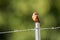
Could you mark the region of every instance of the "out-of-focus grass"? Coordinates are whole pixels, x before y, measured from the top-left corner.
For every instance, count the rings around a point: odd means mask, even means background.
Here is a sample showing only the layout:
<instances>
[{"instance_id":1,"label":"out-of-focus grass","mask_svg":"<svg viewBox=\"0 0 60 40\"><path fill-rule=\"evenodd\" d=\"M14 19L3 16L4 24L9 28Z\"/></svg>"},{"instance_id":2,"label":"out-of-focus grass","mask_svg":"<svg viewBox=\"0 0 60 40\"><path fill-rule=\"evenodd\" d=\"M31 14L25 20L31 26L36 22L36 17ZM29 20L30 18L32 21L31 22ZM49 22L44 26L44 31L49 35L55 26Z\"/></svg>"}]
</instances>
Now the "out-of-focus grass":
<instances>
[{"instance_id":1,"label":"out-of-focus grass","mask_svg":"<svg viewBox=\"0 0 60 40\"><path fill-rule=\"evenodd\" d=\"M34 36L34 31L27 31L25 32L21 32L13 33L12 38L11 40L34 40L35 39Z\"/></svg>"},{"instance_id":2,"label":"out-of-focus grass","mask_svg":"<svg viewBox=\"0 0 60 40\"><path fill-rule=\"evenodd\" d=\"M58 23L60 25L59 23L60 19L60 4L59 6L60 2L59 0L54 1L50 0L13 0L9 1L5 0L7 1L3 0L4 1L0 0L1 1L0 4L1 8L0 6L1 9L0 10L1 10L0 15L0 30L7 31L8 29L11 30L17 30L15 29L19 30L23 29L21 30L26 29L35 28L34 23L31 18L33 12L36 11L39 13L40 22L41 24L41 29L43 27L47 27L58 26ZM35 36L34 31L28 31L26 32L22 32L12 33L11 36L7 36L9 35L11 34L5 35L7 39L6 40L35 40ZM60 38L58 37L60 37L59 33L60 33L58 30L41 30L41 39L44 40L59 40ZM54 9L55 8L57 9ZM56 12L56 10L57 10L57 11ZM56 38L56 36L57 36L57 37ZM3 38L3 37L2 36L2 38ZM9 38L7 38L7 37L8 37ZM1 38L1 40L2 40L2 39Z\"/></svg>"}]
</instances>

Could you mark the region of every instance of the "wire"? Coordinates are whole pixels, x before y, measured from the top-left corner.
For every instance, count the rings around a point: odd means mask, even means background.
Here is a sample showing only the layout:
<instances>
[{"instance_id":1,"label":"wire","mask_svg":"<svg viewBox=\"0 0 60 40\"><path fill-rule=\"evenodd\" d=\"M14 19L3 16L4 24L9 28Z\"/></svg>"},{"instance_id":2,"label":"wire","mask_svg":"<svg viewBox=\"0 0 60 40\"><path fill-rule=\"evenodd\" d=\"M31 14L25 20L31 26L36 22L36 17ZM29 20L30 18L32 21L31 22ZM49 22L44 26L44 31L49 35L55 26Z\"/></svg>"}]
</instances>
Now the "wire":
<instances>
[{"instance_id":1,"label":"wire","mask_svg":"<svg viewBox=\"0 0 60 40\"><path fill-rule=\"evenodd\" d=\"M35 29L27 29L23 30L14 30L12 31L0 32L0 34L10 33L19 32L28 31L33 30Z\"/></svg>"},{"instance_id":2,"label":"wire","mask_svg":"<svg viewBox=\"0 0 60 40\"><path fill-rule=\"evenodd\" d=\"M35 31L36 28L32 29L30 29L18 30L8 31L4 32L0 32L0 34L4 34L9 33L19 32L30 31ZM50 28L40 28L40 30L48 30L51 29L49 30L55 29L59 29L60 27L52 27Z\"/></svg>"},{"instance_id":3,"label":"wire","mask_svg":"<svg viewBox=\"0 0 60 40\"><path fill-rule=\"evenodd\" d=\"M52 27L50 28L42 28L39 30L47 30L51 29L51 30L55 29L59 29L60 27Z\"/></svg>"}]
</instances>

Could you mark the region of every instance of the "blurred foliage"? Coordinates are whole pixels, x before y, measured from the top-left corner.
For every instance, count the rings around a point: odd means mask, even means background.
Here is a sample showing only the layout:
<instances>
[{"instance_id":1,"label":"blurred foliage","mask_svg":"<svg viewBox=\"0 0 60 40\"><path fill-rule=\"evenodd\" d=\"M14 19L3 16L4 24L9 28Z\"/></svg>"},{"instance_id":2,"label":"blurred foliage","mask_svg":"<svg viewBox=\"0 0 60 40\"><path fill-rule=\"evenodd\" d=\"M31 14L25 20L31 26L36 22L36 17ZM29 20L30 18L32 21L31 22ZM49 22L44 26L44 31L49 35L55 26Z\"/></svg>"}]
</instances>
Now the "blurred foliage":
<instances>
[{"instance_id":1,"label":"blurred foliage","mask_svg":"<svg viewBox=\"0 0 60 40\"><path fill-rule=\"evenodd\" d=\"M21 30L26 29L34 28L34 23L31 18L33 12L36 11L39 13L40 22L41 24L41 28L48 27L55 27L60 26L60 0L0 0L0 32L3 31L9 31L14 30L18 30L23 29ZM35 40L35 36L34 31L28 31L26 32L20 32L14 33L4 34L0 34L0 40ZM41 30L41 39L44 40L60 40L60 29L56 29L58 30Z\"/></svg>"}]
</instances>

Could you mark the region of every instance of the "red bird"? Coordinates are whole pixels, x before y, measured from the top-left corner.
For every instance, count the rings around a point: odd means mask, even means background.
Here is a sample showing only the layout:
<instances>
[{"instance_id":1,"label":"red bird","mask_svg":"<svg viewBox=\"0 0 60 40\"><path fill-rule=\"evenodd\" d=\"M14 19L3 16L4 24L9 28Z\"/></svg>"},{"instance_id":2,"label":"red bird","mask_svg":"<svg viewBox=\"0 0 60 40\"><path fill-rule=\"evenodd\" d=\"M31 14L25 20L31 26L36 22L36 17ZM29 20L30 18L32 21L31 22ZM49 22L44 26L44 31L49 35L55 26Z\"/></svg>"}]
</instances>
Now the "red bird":
<instances>
[{"instance_id":1,"label":"red bird","mask_svg":"<svg viewBox=\"0 0 60 40\"><path fill-rule=\"evenodd\" d=\"M38 13L35 11L32 16L33 21L35 22L39 22Z\"/></svg>"}]
</instances>

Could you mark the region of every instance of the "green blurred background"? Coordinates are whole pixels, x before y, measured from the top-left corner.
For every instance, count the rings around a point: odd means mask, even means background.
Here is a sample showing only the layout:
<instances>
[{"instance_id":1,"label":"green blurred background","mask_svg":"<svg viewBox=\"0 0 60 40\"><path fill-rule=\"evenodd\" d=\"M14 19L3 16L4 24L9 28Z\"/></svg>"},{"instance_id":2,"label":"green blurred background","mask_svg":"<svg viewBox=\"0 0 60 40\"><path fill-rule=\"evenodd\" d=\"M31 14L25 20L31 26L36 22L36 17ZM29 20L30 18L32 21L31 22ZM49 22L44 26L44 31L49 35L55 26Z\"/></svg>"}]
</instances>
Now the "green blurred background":
<instances>
[{"instance_id":1,"label":"green blurred background","mask_svg":"<svg viewBox=\"0 0 60 40\"><path fill-rule=\"evenodd\" d=\"M60 25L60 0L0 0L0 32L8 31L15 30L21 30L35 28L34 23L31 17L33 12L36 11L39 13L40 22L41 24L41 28L50 27L59 27ZM22 32L10 33L4 34L0 34L0 40L35 40L35 35L34 31L24 31L26 32ZM41 30L41 40L60 40L60 29L55 29L57 30Z\"/></svg>"}]
</instances>

